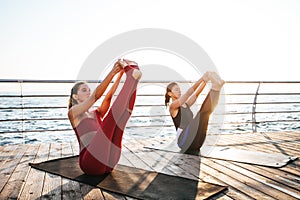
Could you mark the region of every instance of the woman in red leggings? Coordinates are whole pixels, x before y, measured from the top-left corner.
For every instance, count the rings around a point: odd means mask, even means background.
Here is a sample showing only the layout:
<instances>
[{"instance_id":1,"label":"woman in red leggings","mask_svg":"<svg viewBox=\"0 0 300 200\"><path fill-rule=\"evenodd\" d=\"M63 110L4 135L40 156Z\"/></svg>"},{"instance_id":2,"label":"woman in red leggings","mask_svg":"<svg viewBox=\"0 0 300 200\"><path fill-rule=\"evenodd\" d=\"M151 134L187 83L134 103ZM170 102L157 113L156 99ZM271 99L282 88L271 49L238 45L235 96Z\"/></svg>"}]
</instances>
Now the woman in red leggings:
<instances>
[{"instance_id":1,"label":"woman in red leggings","mask_svg":"<svg viewBox=\"0 0 300 200\"><path fill-rule=\"evenodd\" d=\"M116 62L110 72L101 83L100 83L92 94L90 93L90 89L85 82L79 82L74 85L71 91L69 106L68 116L72 126L76 134L80 149L79 160L79 164L83 172L89 175L99 175L111 172L118 162L121 154L122 138L125 127L128 120L131 115L136 96L136 87L142 75L137 64L135 62L123 59ZM105 96L101 105L96 110L90 110L94 103L102 96L116 74L119 74L114 84ZM120 82L121 78L124 73L126 74L126 80L119 94L110 109L111 100Z\"/></svg>"}]
</instances>

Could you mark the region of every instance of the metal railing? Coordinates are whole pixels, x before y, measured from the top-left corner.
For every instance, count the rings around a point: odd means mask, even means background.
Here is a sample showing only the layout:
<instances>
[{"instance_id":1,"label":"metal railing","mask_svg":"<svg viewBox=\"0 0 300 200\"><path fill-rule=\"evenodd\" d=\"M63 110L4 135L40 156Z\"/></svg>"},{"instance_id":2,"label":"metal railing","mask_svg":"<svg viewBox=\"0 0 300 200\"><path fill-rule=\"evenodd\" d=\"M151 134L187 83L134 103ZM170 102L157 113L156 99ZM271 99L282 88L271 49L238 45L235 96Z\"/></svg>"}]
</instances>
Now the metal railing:
<instances>
[{"instance_id":1,"label":"metal railing","mask_svg":"<svg viewBox=\"0 0 300 200\"><path fill-rule=\"evenodd\" d=\"M225 117L235 116L233 120L224 120L224 124L232 127L232 129L241 129L251 124L251 131L256 132L259 126L264 124L281 123L286 124L298 124L300 121L299 112L300 114L300 81L227 81L224 87L228 88L231 86L239 86L237 91L229 91L225 90L224 94L226 99L225 104L226 108ZM67 111L67 106L68 93L54 93L57 91L52 91L48 94L42 94L32 93L30 87L27 92L24 89L24 85L29 84L35 85L42 84L50 85L57 84L71 84L66 87L70 89L75 80L24 80L0 79L0 134L15 133L45 132L46 131L56 132L61 131L68 131L72 130L66 115ZM161 99L155 103L144 103L137 101L135 107L138 109L151 109L166 110L164 103L164 93L138 94L136 98L154 98ZM131 118L137 120L142 120L148 118L165 118L169 117L168 113L156 112L141 112L133 114ZM129 128L148 127L161 127L162 123L138 124L133 123L128 125ZM168 84L164 81L143 81L139 84L149 85L150 84ZM1 85L14 84L15 90L12 94L8 87L1 89ZM42 125L35 127L32 122L43 122L47 124L46 128ZM163 122L163 127L171 127L174 125L170 122ZM269 84L271 89L261 88ZM287 90L278 88L284 85ZM183 84L189 84L192 82L180 82ZM46 103L42 99L46 99L51 103ZM91 83L96 83L99 81L88 81ZM258 107L269 107L266 109L261 109ZM32 123L26 127L27 121ZM300 126L296 125L295 129L300 128ZM294 90L289 86L294 85ZM54 112L49 114L49 110ZM55 124L60 124L60 126L55 126ZM44 90L48 91L47 86ZM266 117L257 117L262 115ZM35 103L31 102L35 99ZM244 116L252 116L248 118Z\"/></svg>"}]
</instances>

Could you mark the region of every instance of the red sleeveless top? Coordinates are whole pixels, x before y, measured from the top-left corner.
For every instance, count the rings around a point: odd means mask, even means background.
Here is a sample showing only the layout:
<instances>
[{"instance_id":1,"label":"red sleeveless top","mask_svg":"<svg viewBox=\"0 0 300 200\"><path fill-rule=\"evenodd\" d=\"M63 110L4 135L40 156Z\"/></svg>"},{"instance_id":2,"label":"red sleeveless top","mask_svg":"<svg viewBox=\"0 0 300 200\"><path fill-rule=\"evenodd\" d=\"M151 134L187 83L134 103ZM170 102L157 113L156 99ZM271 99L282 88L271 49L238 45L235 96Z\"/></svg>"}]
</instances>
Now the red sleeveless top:
<instances>
[{"instance_id":1,"label":"red sleeveless top","mask_svg":"<svg viewBox=\"0 0 300 200\"><path fill-rule=\"evenodd\" d=\"M96 110L92 112L94 113L94 118L86 118L82 119L78 125L74 128L79 145L80 149L80 154L83 152L90 143L99 129L101 125L102 122L100 118L99 112Z\"/></svg>"}]
</instances>

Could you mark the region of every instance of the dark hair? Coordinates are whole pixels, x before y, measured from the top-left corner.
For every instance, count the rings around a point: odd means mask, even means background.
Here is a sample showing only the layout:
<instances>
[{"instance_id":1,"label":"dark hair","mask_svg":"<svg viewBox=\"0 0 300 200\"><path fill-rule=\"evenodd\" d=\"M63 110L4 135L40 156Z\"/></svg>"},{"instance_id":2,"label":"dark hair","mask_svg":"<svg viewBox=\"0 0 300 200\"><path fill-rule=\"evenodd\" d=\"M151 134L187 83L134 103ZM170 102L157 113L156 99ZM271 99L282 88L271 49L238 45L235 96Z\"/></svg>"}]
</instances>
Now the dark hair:
<instances>
[{"instance_id":1,"label":"dark hair","mask_svg":"<svg viewBox=\"0 0 300 200\"><path fill-rule=\"evenodd\" d=\"M172 83L169 83L166 89L165 98L165 105L167 106L170 100L170 95L169 97L168 92L171 92L172 88L176 85L179 85L175 82L170 82Z\"/></svg>"},{"instance_id":2,"label":"dark hair","mask_svg":"<svg viewBox=\"0 0 300 200\"><path fill-rule=\"evenodd\" d=\"M83 81L79 81L81 82L76 82L74 86L72 87L71 92L69 99L68 109L69 109L74 105L78 104L77 100L73 98L73 96L75 93L76 95L79 89L80 85L85 84L87 83Z\"/></svg>"}]
</instances>

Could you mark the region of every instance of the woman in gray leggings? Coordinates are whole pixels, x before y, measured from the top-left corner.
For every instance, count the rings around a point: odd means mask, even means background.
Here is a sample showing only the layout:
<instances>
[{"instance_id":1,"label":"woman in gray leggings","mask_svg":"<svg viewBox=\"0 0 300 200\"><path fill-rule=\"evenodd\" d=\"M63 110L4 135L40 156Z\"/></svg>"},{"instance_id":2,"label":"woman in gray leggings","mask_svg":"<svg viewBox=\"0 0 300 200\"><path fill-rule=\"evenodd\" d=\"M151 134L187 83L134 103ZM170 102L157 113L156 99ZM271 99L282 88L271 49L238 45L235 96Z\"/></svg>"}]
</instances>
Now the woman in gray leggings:
<instances>
[{"instance_id":1,"label":"woman in gray leggings","mask_svg":"<svg viewBox=\"0 0 300 200\"><path fill-rule=\"evenodd\" d=\"M177 133L177 143L180 148L182 153L193 154L199 154L200 149L204 142L206 137L208 124L210 115L214 110L217 104L219 99L220 91L225 82L221 79L217 73L213 72L206 72L197 82L182 95L180 88L178 84L174 82L170 83L166 88L165 101L166 106L169 106L169 111L175 125ZM194 117L190 107L195 103L197 98L203 90L209 80L212 86L202 105L200 109ZM173 102L169 103L171 98Z\"/></svg>"}]
</instances>

